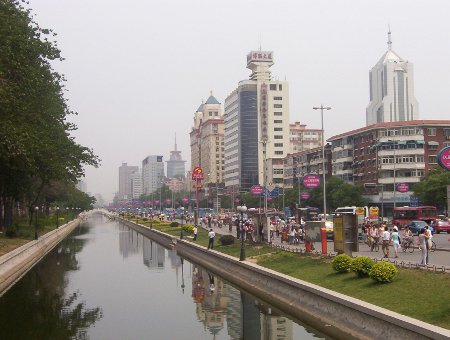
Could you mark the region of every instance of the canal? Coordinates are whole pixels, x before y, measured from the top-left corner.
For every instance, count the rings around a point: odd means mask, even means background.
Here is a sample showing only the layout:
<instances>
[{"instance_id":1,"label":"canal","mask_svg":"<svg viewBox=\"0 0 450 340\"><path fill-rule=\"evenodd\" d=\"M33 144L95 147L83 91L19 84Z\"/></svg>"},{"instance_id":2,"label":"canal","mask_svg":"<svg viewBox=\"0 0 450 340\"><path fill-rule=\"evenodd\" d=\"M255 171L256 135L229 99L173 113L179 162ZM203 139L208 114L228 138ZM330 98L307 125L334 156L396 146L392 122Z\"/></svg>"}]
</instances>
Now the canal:
<instances>
[{"instance_id":1,"label":"canal","mask_svg":"<svg viewBox=\"0 0 450 340\"><path fill-rule=\"evenodd\" d=\"M290 318L267 304L243 292L217 275L179 257L174 250L169 250L116 222L111 222L104 217L93 217L77 228L13 287L0 298L0 339L7 339L250 339L325 339L323 334Z\"/></svg>"}]
</instances>

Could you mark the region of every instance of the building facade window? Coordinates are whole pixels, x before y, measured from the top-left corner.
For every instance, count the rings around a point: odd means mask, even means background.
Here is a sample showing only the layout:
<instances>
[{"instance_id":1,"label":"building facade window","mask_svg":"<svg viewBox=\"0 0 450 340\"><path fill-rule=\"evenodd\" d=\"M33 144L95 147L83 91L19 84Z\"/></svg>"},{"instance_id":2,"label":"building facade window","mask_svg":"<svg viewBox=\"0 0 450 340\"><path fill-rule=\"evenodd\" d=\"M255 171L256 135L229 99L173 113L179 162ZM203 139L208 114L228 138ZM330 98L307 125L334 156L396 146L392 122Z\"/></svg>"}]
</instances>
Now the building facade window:
<instances>
[{"instance_id":1,"label":"building facade window","mask_svg":"<svg viewBox=\"0 0 450 340\"><path fill-rule=\"evenodd\" d=\"M276 91L277 89L277 85L275 84L270 84L270 90L272 91Z\"/></svg>"},{"instance_id":2,"label":"building facade window","mask_svg":"<svg viewBox=\"0 0 450 340\"><path fill-rule=\"evenodd\" d=\"M427 131L428 136L436 136L436 128L428 128Z\"/></svg>"},{"instance_id":3,"label":"building facade window","mask_svg":"<svg viewBox=\"0 0 450 340\"><path fill-rule=\"evenodd\" d=\"M277 147L283 147L283 143L274 143L274 146Z\"/></svg>"},{"instance_id":4,"label":"building facade window","mask_svg":"<svg viewBox=\"0 0 450 340\"><path fill-rule=\"evenodd\" d=\"M275 131L283 131L283 128L279 127L275 127L274 130Z\"/></svg>"},{"instance_id":5,"label":"building facade window","mask_svg":"<svg viewBox=\"0 0 450 340\"><path fill-rule=\"evenodd\" d=\"M282 112L274 112L274 116L282 116Z\"/></svg>"},{"instance_id":6,"label":"building facade window","mask_svg":"<svg viewBox=\"0 0 450 340\"><path fill-rule=\"evenodd\" d=\"M282 108L282 104L274 104L274 108Z\"/></svg>"},{"instance_id":7,"label":"building facade window","mask_svg":"<svg viewBox=\"0 0 450 340\"><path fill-rule=\"evenodd\" d=\"M435 155L433 156L429 156L428 158L428 162L432 164L436 164L437 162L437 156Z\"/></svg>"},{"instance_id":8,"label":"building facade window","mask_svg":"<svg viewBox=\"0 0 450 340\"><path fill-rule=\"evenodd\" d=\"M283 136L281 135L274 135L274 139L283 139Z\"/></svg>"},{"instance_id":9,"label":"building facade window","mask_svg":"<svg viewBox=\"0 0 450 340\"><path fill-rule=\"evenodd\" d=\"M281 120L274 120L274 123L277 124L281 124L284 122Z\"/></svg>"},{"instance_id":10,"label":"building facade window","mask_svg":"<svg viewBox=\"0 0 450 340\"><path fill-rule=\"evenodd\" d=\"M280 96L276 96L272 98L275 100L282 100L282 97Z\"/></svg>"},{"instance_id":11,"label":"building facade window","mask_svg":"<svg viewBox=\"0 0 450 340\"><path fill-rule=\"evenodd\" d=\"M283 155L283 151L275 151L275 155Z\"/></svg>"}]
</instances>

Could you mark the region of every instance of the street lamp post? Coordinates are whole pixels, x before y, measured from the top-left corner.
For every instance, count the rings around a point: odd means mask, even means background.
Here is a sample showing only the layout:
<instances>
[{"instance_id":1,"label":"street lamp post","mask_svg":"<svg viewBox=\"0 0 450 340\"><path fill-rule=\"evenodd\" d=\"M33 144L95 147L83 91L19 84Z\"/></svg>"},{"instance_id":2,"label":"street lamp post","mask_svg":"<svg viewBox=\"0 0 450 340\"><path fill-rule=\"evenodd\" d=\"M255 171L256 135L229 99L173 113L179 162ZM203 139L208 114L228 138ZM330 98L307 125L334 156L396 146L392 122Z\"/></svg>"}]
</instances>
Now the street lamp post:
<instances>
[{"instance_id":1,"label":"street lamp post","mask_svg":"<svg viewBox=\"0 0 450 340\"><path fill-rule=\"evenodd\" d=\"M56 208L56 217L57 215L56 222L56 228L60 227L59 226L59 209L60 209L58 205Z\"/></svg>"},{"instance_id":2,"label":"street lamp post","mask_svg":"<svg viewBox=\"0 0 450 340\"><path fill-rule=\"evenodd\" d=\"M183 207L181 207L181 224L183 230L184 211L186 209Z\"/></svg>"},{"instance_id":3,"label":"street lamp post","mask_svg":"<svg viewBox=\"0 0 450 340\"><path fill-rule=\"evenodd\" d=\"M37 214L38 216L39 207L37 206L33 209L35 209L35 215L34 232L34 239L37 240L38 240L38 230L37 232L38 227Z\"/></svg>"},{"instance_id":4,"label":"street lamp post","mask_svg":"<svg viewBox=\"0 0 450 340\"><path fill-rule=\"evenodd\" d=\"M324 218L322 219L326 220L326 184L325 163L325 154L324 133L323 114L323 110L331 110L331 107L324 107L321 103L321 107L313 107L314 110L321 110L321 118L322 138L322 161L323 181L323 210Z\"/></svg>"},{"instance_id":5,"label":"street lamp post","mask_svg":"<svg viewBox=\"0 0 450 340\"><path fill-rule=\"evenodd\" d=\"M241 203L238 207L237 205L237 210L240 212L241 216L242 229L241 230L241 242L240 261L244 261L245 259L244 237L243 232L244 228L243 221L243 215L247 210L247 208L245 204Z\"/></svg>"}]
</instances>

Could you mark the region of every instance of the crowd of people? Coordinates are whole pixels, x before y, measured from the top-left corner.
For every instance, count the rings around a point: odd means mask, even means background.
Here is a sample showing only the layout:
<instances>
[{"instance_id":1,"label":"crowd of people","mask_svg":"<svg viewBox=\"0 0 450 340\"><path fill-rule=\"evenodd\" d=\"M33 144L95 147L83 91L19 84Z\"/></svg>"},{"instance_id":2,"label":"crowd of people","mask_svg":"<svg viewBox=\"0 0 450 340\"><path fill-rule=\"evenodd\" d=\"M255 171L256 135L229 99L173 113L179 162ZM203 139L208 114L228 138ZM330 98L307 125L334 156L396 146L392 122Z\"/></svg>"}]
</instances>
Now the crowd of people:
<instances>
[{"instance_id":1,"label":"crowd of people","mask_svg":"<svg viewBox=\"0 0 450 340\"><path fill-rule=\"evenodd\" d=\"M398 252L402 247L407 248L414 246L414 237L410 229L406 227L401 233L395 224L390 232L387 225L383 225L378 226L372 223L367 223L363 229L363 233L365 241L369 246L372 252L380 242L385 259L389 257L390 245L393 245L394 257L398 259ZM425 265L428 263L428 254L431 244L432 234L427 226L420 230L417 240L417 244L421 253L420 264Z\"/></svg>"}]
</instances>

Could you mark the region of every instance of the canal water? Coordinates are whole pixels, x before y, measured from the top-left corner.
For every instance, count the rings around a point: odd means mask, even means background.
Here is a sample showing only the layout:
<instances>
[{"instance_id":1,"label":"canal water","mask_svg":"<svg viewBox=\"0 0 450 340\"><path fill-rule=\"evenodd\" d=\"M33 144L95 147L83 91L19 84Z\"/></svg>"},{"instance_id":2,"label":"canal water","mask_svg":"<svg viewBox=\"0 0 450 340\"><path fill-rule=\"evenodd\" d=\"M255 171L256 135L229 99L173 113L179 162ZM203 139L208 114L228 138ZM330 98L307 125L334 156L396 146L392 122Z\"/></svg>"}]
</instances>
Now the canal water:
<instances>
[{"instance_id":1,"label":"canal water","mask_svg":"<svg viewBox=\"0 0 450 340\"><path fill-rule=\"evenodd\" d=\"M76 229L13 287L0 298L0 339L203 339L247 339L284 340L325 338L322 334L288 317L264 302L244 293L218 276L192 263L182 259L172 250L167 249L123 225L99 216L91 218Z\"/></svg>"}]
</instances>

